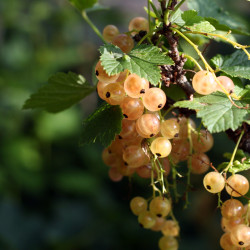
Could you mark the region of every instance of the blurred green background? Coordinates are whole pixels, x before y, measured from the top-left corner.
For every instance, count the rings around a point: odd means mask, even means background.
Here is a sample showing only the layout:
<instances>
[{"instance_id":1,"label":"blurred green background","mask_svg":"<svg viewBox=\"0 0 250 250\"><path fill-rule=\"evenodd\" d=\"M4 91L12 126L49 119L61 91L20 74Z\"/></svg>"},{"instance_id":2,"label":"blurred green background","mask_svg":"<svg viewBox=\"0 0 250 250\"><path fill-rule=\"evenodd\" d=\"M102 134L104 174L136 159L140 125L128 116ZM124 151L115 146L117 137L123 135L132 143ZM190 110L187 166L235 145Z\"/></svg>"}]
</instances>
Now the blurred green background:
<instances>
[{"instance_id":1,"label":"blurred green background","mask_svg":"<svg viewBox=\"0 0 250 250\"><path fill-rule=\"evenodd\" d=\"M94 250L157 249L157 243L161 234L142 229L138 225L136 217L129 211L129 201L133 196L140 195L149 198L151 190L148 181L135 178L130 182L126 179L119 183L112 183L108 178L108 168L101 162L102 145L79 146L82 120L95 109L100 102L95 93L79 104L68 110L55 115L40 111L22 111L22 105L29 95L43 85L52 74L59 71L82 73L91 83L92 79L92 68L98 59L98 47L102 44L90 28L86 25L78 12L65 0L0 0L0 7L0 164L0 250L34 250L38 249L73 250L79 249ZM176 217L180 221L181 231L180 250L198 249L209 250L219 249L219 238L222 233L220 226L220 215L216 208L216 197L205 192L202 187L202 177L192 177L195 188L190 197L191 203L188 209L183 210L183 203L175 205ZM122 31L126 31L129 20L138 15L145 15L143 8L145 1L128 1L102 0L103 5L110 6L109 10L92 13L90 17L101 30L108 24L116 24ZM215 136L215 148L208 154L215 165L223 160L222 153L233 150L234 145L224 134ZM228 10L243 18L249 16L249 9L245 0L233 1L225 1ZM233 48L225 44L213 43L209 56L219 53L226 54L232 52Z\"/></svg>"}]
</instances>

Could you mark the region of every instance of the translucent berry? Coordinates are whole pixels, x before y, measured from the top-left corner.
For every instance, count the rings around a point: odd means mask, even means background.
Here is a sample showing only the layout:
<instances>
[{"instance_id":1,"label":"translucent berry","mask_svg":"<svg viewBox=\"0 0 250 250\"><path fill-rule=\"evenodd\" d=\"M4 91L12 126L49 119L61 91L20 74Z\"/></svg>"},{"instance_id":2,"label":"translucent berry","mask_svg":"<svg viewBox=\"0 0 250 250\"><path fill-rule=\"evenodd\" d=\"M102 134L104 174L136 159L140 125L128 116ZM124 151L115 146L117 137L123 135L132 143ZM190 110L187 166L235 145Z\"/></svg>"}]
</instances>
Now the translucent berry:
<instances>
[{"instance_id":1,"label":"translucent berry","mask_svg":"<svg viewBox=\"0 0 250 250\"><path fill-rule=\"evenodd\" d=\"M224 76L221 76L217 77L217 78L222 85L228 92L232 93L234 90L234 86L235 88L233 81L228 77ZM220 87L218 83L217 82L217 86L216 90L223 92L222 88Z\"/></svg>"},{"instance_id":2,"label":"translucent berry","mask_svg":"<svg viewBox=\"0 0 250 250\"><path fill-rule=\"evenodd\" d=\"M141 213L147 210L147 202L143 197L137 196L138 197L134 197L130 202L130 208L133 213L133 214L138 216Z\"/></svg>"},{"instance_id":3,"label":"translucent berry","mask_svg":"<svg viewBox=\"0 0 250 250\"><path fill-rule=\"evenodd\" d=\"M128 26L129 31L135 31L130 34L134 35L140 31L147 31L147 32L149 31L149 27L148 20L146 18L142 17L136 17L132 19L129 24L129 28Z\"/></svg>"},{"instance_id":4,"label":"translucent berry","mask_svg":"<svg viewBox=\"0 0 250 250\"><path fill-rule=\"evenodd\" d=\"M186 139L182 139L174 138L172 141L172 148L171 155L173 159L174 163L178 163L180 161L184 161L188 159L190 146L189 141Z\"/></svg>"},{"instance_id":5,"label":"translucent berry","mask_svg":"<svg viewBox=\"0 0 250 250\"><path fill-rule=\"evenodd\" d=\"M123 153L124 145L123 147L122 141L119 137L118 135L113 142L112 140L111 146L110 144L109 149L110 149L112 153L114 153L118 155L122 155Z\"/></svg>"},{"instance_id":6,"label":"translucent berry","mask_svg":"<svg viewBox=\"0 0 250 250\"><path fill-rule=\"evenodd\" d=\"M106 72L101 64L101 61L99 61L96 66L95 68L95 72L96 76L97 77L99 81L106 83L113 83L118 79L119 75L119 74L109 76Z\"/></svg>"},{"instance_id":7,"label":"translucent berry","mask_svg":"<svg viewBox=\"0 0 250 250\"><path fill-rule=\"evenodd\" d=\"M228 219L227 219L224 217L223 216L221 222L221 226L223 230L223 231L228 232L232 231L233 228L238 225L243 224L244 224L244 219L241 217L232 217Z\"/></svg>"},{"instance_id":8,"label":"translucent berry","mask_svg":"<svg viewBox=\"0 0 250 250\"><path fill-rule=\"evenodd\" d=\"M152 212L148 211L143 211L145 212L140 213L138 217L138 221L140 225L144 228L150 228L154 226L156 222L156 217Z\"/></svg>"},{"instance_id":9,"label":"translucent berry","mask_svg":"<svg viewBox=\"0 0 250 250\"><path fill-rule=\"evenodd\" d=\"M244 207L242 203L238 200L234 199L229 199L222 204L221 208L221 212L222 216L228 219L234 217L241 217L243 215L244 211Z\"/></svg>"},{"instance_id":10,"label":"translucent berry","mask_svg":"<svg viewBox=\"0 0 250 250\"><path fill-rule=\"evenodd\" d=\"M123 161L118 168L118 171L124 176L132 176L134 174L135 170L136 169L129 167L131 166L127 166L129 165Z\"/></svg>"},{"instance_id":11,"label":"translucent berry","mask_svg":"<svg viewBox=\"0 0 250 250\"><path fill-rule=\"evenodd\" d=\"M103 99L111 105L120 105L124 99L125 97L125 92L123 86L119 84L115 83L110 83L103 89L103 93L105 97L105 99Z\"/></svg>"},{"instance_id":12,"label":"translucent berry","mask_svg":"<svg viewBox=\"0 0 250 250\"><path fill-rule=\"evenodd\" d=\"M114 45L118 46L124 53L128 53L133 49L134 45L134 41L131 37L131 36L124 34L120 34L116 35L113 39L111 43Z\"/></svg>"},{"instance_id":13,"label":"translucent berry","mask_svg":"<svg viewBox=\"0 0 250 250\"><path fill-rule=\"evenodd\" d=\"M157 216L160 217L164 217L168 215L171 210L171 205L170 201L166 198L164 198L159 196L154 198L153 198L150 203L149 207L151 212Z\"/></svg>"},{"instance_id":14,"label":"translucent berry","mask_svg":"<svg viewBox=\"0 0 250 250\"><path fill-rule=\"evenodd\" d=\"M157 231L155 232L161 231L162 228L165 222L166 221L164 217L160 217L156 216L156 222L154 226L150 228L152 231Z\"/></svg>"},{"instance_id":15,"label":"translucent berry","mask_svg":"<svg viewBox=\"0 0 250 250\"><path fill-rule=\"evenodd\" d=\"M145 178L146 179L151 178L152 168L153 167L149 164L145 165L144 165L138 168L136 168L136 172L141 178ZM155 175L154 172L153 174Z\"/></svg>"},{"instance_id":16,"label":"translucent berry","mask_svg":"<svg viewBox=\"0 0 250 250\"><path fill-rule=\"evenodd\" d=\"M159 246L160 250L178 250L178 241L172 236L164 236L160 238L159 242Z\"/></svg>"},{"instance_id":17,"label":"translucent berry","mask_svg":"<svg viewBox=\"0 0 250 250\"><path fill-rule=\"evenodd\" d=\"M170 118L172 119L165 120L165 121L161 123L161 132L162 136L163 136L168 139L173 139L173 138L178 136L180 129L179 123L176 118Z\"/></svg>"},{"instance_id":18,"label":"translucent berry","mask_svg":"<svg viewBox=\"0 0 250 250\"><path fill-rule=\"evenodd\" d=\"M225 185L225 180L221 174L217 172L210 172L206 174L203 180L204 187L205 187L208 192L215 193L221 192L224 189Z\"/></svg>"},{"instance_id":19,"label":"translucent berry","mask_svg":"<svg viewBox=\"0 0 250 250\"><path fill-rule=\"evenodd\" d=\"M190 118L188 119L184 117L182 117L178 119L180 128L178 138L180 139L184 139L188 137L188 123L194 130L196 127L195 122Z\"/></svg>"},{"instance_id":20,"label":"translucent berry","mask_svg":"<svg viewBox=\"0 0 250 250\"><path fill-rule=\"evenodd\" d=\"M233 244L231 240L230 233L228 232L229 233L225 233L221 236L220 241L220 245L222 249L227 250L237 250L239 249L235 246Z\"/></svg>"},{"instance_id":21,"label":"translucent berry","mask_svg":"<svg viewBox=\"0 0 250 250\"><path fill-rule=\"evenodd\" d=\"M232 243L236 246L241 248L250 246L250 227L246 225L242 224L241 225L235 226L232 230L230 234Z\"/></svg>"},{"instance_id":22,"label":"translucent berry","mask_svg":"<svg viewBox=\"0 0 250 250\"><path fill-rule=\"evenodd\" d=\"M137 132L141 137L145 138L149 138L154 136L158 134L160 130L160 121L155 114L143 114L136 122L136 128Z\"/></svg>"},{"instance_id":23,"label":"translucent berry","mask_svg":"<svg viewBox=\"0 0 250 250\"><path fill-rule=\"evenodd\" d=\"M133 146L129 146L124 150L123 155L123 160L132 168L136 168L141 166L147 163L148 163L149 159L148 158L140 146L139 146L131 145Z\"/></svg>"},{"instance_id":24,"label":"translucent berry","mask_svg":"<svg viewBox=\"0 0 250 250\"><path fill-rule=\"evenodd\" d=\"M134 121L123 119L122 122L122 129L120 133L120 137L123 139L132 139L136 137L137 137L138 134L136 130L136 125L135 121Z\"/></svg>"},{"instance_id":25,"label":"translucent berry","mask_svg":"<svg viewBox=\"0 0 250 250\"><path fill-rule=\"evenodd\" d=\"M144 112L144 108L143 104L141 100L137 98L125 97L123 101L120 106L121 106L122 112L124 117L129 120L135 120L139 118L143 113Z\"/></svg>"},{"instance_id":26,"label":"translucent berry","mask_svg":"<svg viewBox=\"0 0 250 250\"><path fill-rule=\"evenodd\" d=\"M143 96L143 103L146 108L147 109L151 111L157 111L161 109L165 106L166 100L166 95L162 89L154 87L146 90L145 94Z\"/></svg>"},{"instance_id":27,"label":"translucent berry","mask_svg":"<svg viewBox=\"0 0 250 250\"><path fill-rule=\"evenodd\" d=\"M163 235L168 236L178 236L179 234L180 228L177 222L173 220L166 220L163 226L161 232L162 230Z\"/></svg>"},{"instance_id":28,"label":"translucent berry","mask_svg":"<svg viewBox=\"0 0 250 250\"><path fill-rule=\"evenodd\" d=\"M150 148L152 153L156 155L161 158L167 157L170 153L172 148L170 141L164 137L156 137L151 144Z\"/></svg>"},{"instance_id":29,"label":"translucent berry","mask_svg":"<svg viewBox=\"0 0 250 250\"><path fill-rule=\"evenodd\" d=\"M135 74L130 74L126 79L124 83L124 88L127 95L133 98L138 98L143 96L148 88L149 88L149 83L146 79L142 78Z\"/></svg>"},{"instance_id":30,"label":"translucent berry","mask_svg":"<svg viewBox=\"0 0 250 250\"><path fill-rule=\"evenodd\" d=\"M214 143L213 137L208 131L204 130L200 130L200 133L192 133L192 137L193 149L198 152L204 152L202 153L209 151L212 147Z\"/></svg>"},{"instance_id":31,"label":"translucent berry","mask_svg":"<svg viewBox=\"0 0 250 250\"><path fill-rule=\"evenodd\" d=\"M112 167L119 165L120 161L119 162L119 157L116 153L112 153L111 149L109 148L105 148L102 153L102 159L103 161L107 166Z\"/></svg>"},{"instance_id":32,"label":"translucent berry","mask_svg":"<svg viewBox=\"0 0 250 250\"><path fill-rule=\"evenodd\" d=\"M231 176L227 179L227 181L226 190L228 194L235 197L239 197L246 194L248 192L249 188L249 183L247 179L247 178L242 175L238 174L236 174Z\"/></svg>"},{"instance_id":33,"label":"translucent berry","mask_svg":"<svg viewBox=\"0 0 250 250\"><path fill-rule=\"evenodd\" d=\"M196 153L191 156L191 162L192 166L191 171L193 174L202 174L208 171L210 165L210 161L207 155L203 153Z\"/></svg>"},{"instance_id":34,"label":"translucent berry","mask_svg":"<svg viewBox=\"0 0 250 250\"><path fill-rule=\"evenodd\" d=\"M99 81L98 80L97 88L97 92L100 98L104 100L105 100L106 97L105 96L103 92L103 89L110 83L106 83Z\"/></svg>"},{"instance_id":35,"label":"translucent berry","mask_svg":"<svg viewBox=\"0 0 250 250\"><path fill-rule=\"evenodd\" d=\"M119 171L117 168L113 167L114 168L110 168L108 172L109 177L112 181L117 182L121 181L123 177L123 176Z\"/></svg>"},{"instance_id":36,"label":"translucent berry","mask_svg":"<svg viewBox=\"0 0 250 250\"><path fill-rule=\"evenodd\" d=\"M212 74L213 73L211 73L207 71L198 71L194 76L192 82L193 87L196 92L202 95L208 95L215 91L216 91L217 84Z\"/></svg>"},{"instance_id":37,"label":"translucent berry","mask_svg":"<svg viewBox=\"0 0 250 250\"><path fill-rule=\"evenodd\" d=\"M124 84L124 82L128 75L128 70L124 70L124 71L120 73L118 79L117 78L116 83Z\"/></svg>"},{"instance_id":38,"label":"translucent berry","mask_svg":"<svg viewBox=\"0 0 250 250\"><path fill-rule=\"evenodd\" d=\"M114 25L107 25L103 30L103 36L105 41L110 42L112 41L115 36L119 34L119 32L118 28Z\"/></svg>"}]
</instances>

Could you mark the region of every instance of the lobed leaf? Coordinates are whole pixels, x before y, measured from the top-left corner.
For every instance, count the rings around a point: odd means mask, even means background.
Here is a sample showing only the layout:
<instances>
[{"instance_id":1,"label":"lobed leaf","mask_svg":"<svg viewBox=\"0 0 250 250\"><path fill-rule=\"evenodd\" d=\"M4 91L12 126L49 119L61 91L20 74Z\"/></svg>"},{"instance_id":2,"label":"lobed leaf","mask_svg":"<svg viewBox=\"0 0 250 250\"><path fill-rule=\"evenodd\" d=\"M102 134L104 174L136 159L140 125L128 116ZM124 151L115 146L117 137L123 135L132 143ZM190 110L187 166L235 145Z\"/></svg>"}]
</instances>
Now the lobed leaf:
<instances>
[{"instance_id":1,"label":"lobed leaf","mask_svg":"<svg viewBox=\"0 0 250 250\"><path fill-rule=\"evenodd\" d=\"M96 88L88 84L83 76L70 72L68 74L64 73L57 73L48 79L48 84L39 89L36 93L32 94L26 101L24 105L23 104L23 109L30 109L41 108L46 110L46 111L54 113L59 112L68 108L75 104L88 95L92 93Z\"/></svg>"},{"instance_id":2,"label":"lobed leaf","mask_svg":"<svg viewBox=\"0 0 250 250\"><path fill-rule=\"evenodd\" d=\"M245 118L249 112L249 110L243 109L238 108L232 104L224 93L216 92L209 95L196 98L193 99L193 101L181 101L174 104L175 107L182 107L191 109L195 109L197 112L197 117L201 118L204 125L211 133L221 132L230 129L235 130L244 122ZM235 102L238 106L242 107L246 107L246 104L250 103L250 92L248 91L243 95L242 95L240 100Z\"/></svg>"},{"instance_id":3,"label":"lobed leaf","mask_svg":"<svg viewBox=\"0 0 250 250\"><path fill-rule=\"evenodd\" d=\"M199 15L205 18L212 18L222 25L226 25L226 26L230 27L230 30L235 29L233 30L238 30L238 32L244 32L244 30L247 30L247 25L236 18L229 13L222 9L220 4L218 2L220 1L216 0L211 0L207 1L201 0L190 0L186 3L190 9L194 9L198 11ZM212 19L207 19L208 22Z\"/></svg>"},{"instance_id":4,"label":"lobed leaf","mask_svg":"<svg viewBox=\"0 0 250 250\"><path fill-rule=\"evenodd\" d=\"M188 11L184 11L181 16L182 18L185 22L184 26L187 26L189 30L200 32L211 32L215 31L215 28L207 21L202 17L200 16L198 16L197 11L193 10L186 10Z\"/></svg>"},{"instance_id":5,"label":"lobed leaf","mask_svg":"<svg viewBox=\"0 0 250 250\"><path fill-rule=\"evenodd\" d=\"M105 147L109 145L115 138L115 135L120 133L121 129L121 122L123 118L122 111L118 105L112 106L104 102L99 108L84 121L83 129L82 133L81 144L88 144L97 142L101 143Z\"/></svg>"},{"instance_id":6,"label":"lobed leaf","mask_svg":"<svg viewBox=\"0 0 250 250\"><path fill-rule=\"evenodd\" d=\"M143 78L147 79L151 84L156 85L158 84L161 78L160 70L158 65L170 65L174 63L171 58L163 54L158 47L151 45L140 45L136 47L128 54L123 53L119 48L111 44L107 44L100 48L101 55L100 59L103 66L107 73L110 75L116 74L123 71L127 69L132 73L136 74Z\"/></svg>"},{"instance_id":7,"label":"lobed leaf","mask_svg":"<svg viewBox=\"0 0 250 250\"><path fill-rule=\"evenodd\" d=\"M232 55L226 56L218 55L211 59L211 61L213 64L217 69L222 71L233 77L238 77L245 78L250 80L250 61L244 51L240 50L237 51L235 51Z\"/></svg>"}]
</instances>

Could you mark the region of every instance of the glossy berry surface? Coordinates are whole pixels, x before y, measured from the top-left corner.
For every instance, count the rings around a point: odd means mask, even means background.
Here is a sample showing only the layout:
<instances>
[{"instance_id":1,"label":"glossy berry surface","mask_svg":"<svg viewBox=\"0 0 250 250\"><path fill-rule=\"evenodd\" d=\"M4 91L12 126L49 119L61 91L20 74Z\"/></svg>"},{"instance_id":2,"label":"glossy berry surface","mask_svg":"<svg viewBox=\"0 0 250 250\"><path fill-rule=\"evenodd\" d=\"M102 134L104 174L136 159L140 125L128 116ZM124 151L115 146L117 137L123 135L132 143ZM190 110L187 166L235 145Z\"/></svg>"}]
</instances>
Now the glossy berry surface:
<instances>
[{"instance_id":1,"label":"glossy berry surface","mask_svg":"<svg viewBox=\"0 0 250 250\"><path fill-rule=\"evenodd\" d=\"M142 17L136 17L132 19L129 24L129 28L128 26L129 31L134 31L130 34L134 35L140 31L147 31L147 32L149 31L149 27L148 20L146 18Z\"/></svg>"},{"instance_id":2,"label":"glossy berry surface","mask_svg":"<svg viewBox=\"0 0 250 250\"><path fill-rule=\"evenodd\" d=\"M196 92L202 95L208 95L215 91L216 91L217 85L217 84L212 74L213 73L211 73L207 71L198 71L194 76L192 82L193 87Z\"/></svg>"},{"instance_id":3,"label":"glossy berry surface","mask_svg":"<svg viewBox=\"0 0 250 250\"><path fill-rule=\"evenodd\" d=\"M224 76L221 76L217 77L217 79L226 90L231 93L232 92L234 91L234 86L235 88L233 81L228 77ZM216 90L223 92L222 88L220 87L218 83L217 82L217 86Z\"/></svg>"},{"instance_id":4,"label":"glossy berry surface","mask_svg":"<svg viewBox=\"0 0 250 250\"><path fill-rule=\"evenodd\" d=\"M137 196L138 197L134 197L130 202L130 208L133 213L133 214L138 216L141 213L147 210L147 202L143 197Z\"/></svg>"},{"instance_id":5,"label":"glossy berry surface","mask_svg":"<svg viewBox=\"0 0 250 250\"><path fill-rule=\"evenodd\" d=\"M167 157L170 153L172 148L170 141L164 137L156 137L158 138L154 139L150 146L151 152L161 158Z\"/></svg>"},{"instance_id":6,"label":"glossy berry surface","mask_svg":"<svg viewBox=\"0 0 250 250\"><path fill-rule=\"evenodd\" d=\"M115 83L109 83L103 90L104 100L111 105L117 105L121 104L125 97L125 92L123 86L119 84Z\"/></svg>"},{"instance_id":7,"label":"glossy berry surface","mask_svg":"<svg viewBox=\"0 0 250 250\"><path fill-rule=\"evenodd\" d=\"M130 74L126 79L124 83L124 88L127 95L133 98L138 98L143 96L148 88L149 88L149 83L146 79L142 78L135 74Z\"/></svg>"},{"instance_id":8,"label":"glossy berry surface","mask_svg":"<svg viewBox=\"0 0 250 250\"><path fill-rule=\"evenodd\" d=\"M160 130L160 121L156 115L154 114L143 114L136 122L136 129L139 135L144 138L150 138L158 134Z\"/></svg>"},{"instance_id":9,"label":"glossy berry surface","mask_svg":"<svg viewBox=\"0 0 250 250\"><path fill-rule=\"evenodd\" d=\"M166 198L164 198L159 196L154 198L153 198L150 203L149 208L152 213L159 217L164 217L168 215L171 209L171 205L170 201Z\"/></svg>"},{"instance_id":10,"label":"glossy berry surface","mask_svg":"<svg viewBox=\"0 0 250 250\"><path fill-rule=\"evenodd\" d=\"M143 96L143 103L146 109L147 109L151 111L156 111L160 110L165 106L166 100L166 95L163 90L162 90L159 88L153 87L155 88L150 88L146 90L145 94Z\"/></svg>"},{"instance_id":11,"label":"glossy berry surface","mask_svg":"<svg viewBox=\"0 0 250 250\"><path fill-rule=\"evenodd\" d=\"M119 34L119 32L118 28L114 25L107 25L103 30L103 36L105 40L105 41L110 42L112 41L115 36Z\"/></svg>"},{"instance_id":12,"label":"glossy berry surface","mask_svg":"<svg viewBox=\"0 0 250 250\"><path fill-rule=\"evenodd\" d=\"M242 175L238 174L236 174L231 176L227 179L227 183L226 188L227 193L234 197L239 197L246 194L248 192L249 188L249 182L247 178Z\"/></svg>"},{"instance_id":13,"label":"glossy berry surface","mask_svg":"<svg viewBox=\"0 0 250 250\"><path fill-rule=\"evenodd\" d=\"M125 97L123 101L120 106L121 106L122 112L125 119L131 120L135 120L139 118L143 113L144 109L144 106L141 100L137 98Z\"/></svg>"},{"instance_id":14,"label":"glossy berry surface","mask_svg":"<svg viewBox=\"0 0 250 250\"><path fill-rule=\"evenodd\" d=\"M180 126L178 120L174 118L173 118L166 120L162 122L161 123L161 132L162 136L163 136L168 139L171 139L175 137L178 137L180 129Z\"/></svg>"},{"instance_id":15,"label":"glossy berry surface","mask_svg":"<svg viewBox=\"0 0 250 250\"><path fill-rule=\"evenodd\" d=\"M215 193L221 192L224 189L225 185L225 180L223 176L217 172L210 172L206 174L203 180L204 187L205 187L208 192Z\"/></svg>"},{"instance_id":16,"label":"glossy berry surface","mask_svg":"<svg viewBox=\"0 0 250 250\"><path fill-rule=\"evenodd\" d=\"M131 36L124 34L119 34L115 36L114 36L111 43L114 45L118 46L124 53L128 53L133 49L134 45L134 41Z\"/></svg>"},{"instance_id":17,"label":"glossy berry surface","mask_svg":"<svg viewBox=\"0 0 250 250\"><path fill-rule=\"evenodd\" d=\"M154 226L156 222L156 217L152 212L148 211L143 211L145 212L140 213L138 217L138 221L140 225L144 228L150 228Z\"/></svg>"}]
</instances>

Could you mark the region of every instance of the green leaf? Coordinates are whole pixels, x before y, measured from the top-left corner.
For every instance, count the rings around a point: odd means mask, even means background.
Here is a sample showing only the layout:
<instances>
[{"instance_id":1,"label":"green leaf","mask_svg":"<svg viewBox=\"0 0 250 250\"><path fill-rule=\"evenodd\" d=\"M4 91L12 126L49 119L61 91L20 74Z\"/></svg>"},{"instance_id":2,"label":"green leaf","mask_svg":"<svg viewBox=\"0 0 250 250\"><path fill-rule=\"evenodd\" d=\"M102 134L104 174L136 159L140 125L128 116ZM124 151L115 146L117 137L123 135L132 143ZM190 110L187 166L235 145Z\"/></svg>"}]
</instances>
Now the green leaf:
<instances>
[{"instance_id":1,"label":"green leaf","mask_svg":"<svg viewBox=\"0 0 250 250\"><path fill-rule=\"evenodd\" d=\"M204 19L210 23L210 24L214 26L217 31L224 31L228 33L230 31L230 35L231 34L248 35L249 37L250 33L246 32L247 31L242 31L238 29L233 29L228 26L229 25L221 24L217 19L210 17L205 17ZM227 38L228 36L228 35L227 33Z\"/></svg>"},{"instance_id":2,"label":"green leaf","mask_svg":"<svg viewBox=\"0 0 250 250\"><path fill-rule=\"evenodd\" d=\"M183 26L185 23L186 22L182 19L182 15L183 11L182 12L179 8L170 18L170 22L173 23L175 23L179 25L179 26Z\"/></svg>"},{"instance_id":3,"label":"green leaf","mask_svg":"<svg viewBox=\"0 0 250 250\"><path fill-rule=\"evenodd\" d=\"M161 78L160 70L158 65L172 65L173 63L172 59L162 53L158 47L150 45L140 45L136 47L127 55L122 52L119 48L111 44L100 47L101 57L101 61L104 68L109 75L116 74L123 71L127 69L132 73L136 74L143 78L147 79L151 84L156 85L158 84Z\"/></svg>"},{"instance_id":4,"label":"green leaf","mask_svg":"<svg viewBox=\"0 0 250 250\"><path fill-rule=\"evenodd\" d=\"M201 118L204 125L211 133L221 132L230 129L235 130L241 125L249 111L250 110L242 109L238 108L232 104L224 93L216 92L209 95L196 98L193 99L193 101L183 101L175 103L174 106L179 107L194 109L197 111L197 117ZM239 101L235 101L236 104L241 107L245 107L250 101L250 95L249 90Z\"/></svg>"},{"instance_id":5,"label":"green leaf","mask_svg":"<svg viewBox=\"0 0 250 250\"><path fill-rule=\"evenodd\" d=\"M197 11L193 10L187 10L186 12L185 10L181 16L182 18L185 22L185 26L193 26L193 25L201 22L205 19L197 15Z\"/></svg>"},{"instance_id":6,"label":"green leaf","mask_svg":"<svg viewBox=\"0 0 250 250\"><path fill-rule=\"evenodd\" d=\"M121 129L121 122L123 118L122 112L119 106L112 106L104 102L99 108L84 121L83 131L82 133L81 144L88 144L98 142L102 144L103 146L107 146L115 139L115 135L120 133Z\"/></svg>"},{"instance_id":7,"label":"green leaf","mask_svg":"<svg viewBox=\"0 0 250 250\"><path fill-rule=\"evenodd\" d=\"M217 69L222 71L233 77L238 77L245 78L250 80L250 61L244 51L241 50L237 50L239 51L235 51L232 55L226 56L218 55L211 59L212 63L216 66Z\"/></svg>"},{"instance_id":8,"label":"green leaf","mask_svg":"<svg viewBox=\"0 0 250 250\"><path fill-rule=\"evenodd\" d=\"M117 46L110 44L108 44L101 47L100 48L101 57L100 58L102 63L101 63L104 68L109 75L112 75L117 74L125 70L124 69L122 62L124 59L125 55Z\"/></svg>"},{"instance_id":9,"label":"green leaf","mask_svg":"<svg viewBox=\"0 0 250 250\"><path fill-rule=\"evenodd\" d=\"M72 5L80 11L82 11L86 9L91 8L97 3L97 0L69 0Z\"/></svg>"},{"instance_id":10,"label":"green leaf","mask_svg":"<svg viewBox=\"0 0 250 250\"><path fill-rule=\"evenodd\" d=\"M237 160L233 162L233 166L229 168L229 172L234 173L235 173L248 170L250 169L250 159L249 157L243 160L245 161L242 162Z\"/></svg>"},{"instance_id":11,"label":"green leaf","mask_svg":"<svg viewBox=\"0 0 250 250\"><path fill-rule=\"evenodd\" d=\"M57 73L48 79L48 84L39 89L36 93L32 94L28 100L27 99L22 109L33 109L38 108L45 109L46 111L54 113L59 112L68 108L75 104L85 97L93 92L96 88L88 84L83 76L70 72L68 74L64 73Z\"/></svg>"},{"instance_id":12,"label":"green leaf","mask_svg":"<svg viewBox=\"0 0 250 250\"><path fill-rule=\"evenodd\" d=\"M199 15L205 18L209 17L218 20L219 23L227 26L230 27L230 30L233 29L240 31L248 30L247 29L247 25L244 25L246 24L240 22L237 18L233 17L232 15L221 8L221 5L218 0L211 0L207 1L203 0L189 0L188 2L187 0L187 4L190 9L194 9L198 11Z\"/></svg>"},{"instance_id":13,"label":"green leaf","mask_svg":"<svg viewBox=\"0 0 250 250\"><path fill-rule=\"evenodd\" d=\"M207 21L204 18L197 15L197 11L193 10L189 10L184 12L183 13L181 16L182 18L185 22L184 26L187 26L189 30L200 32L211 32L215 31L215 28Z\"/></svg>"}]
</instances>

